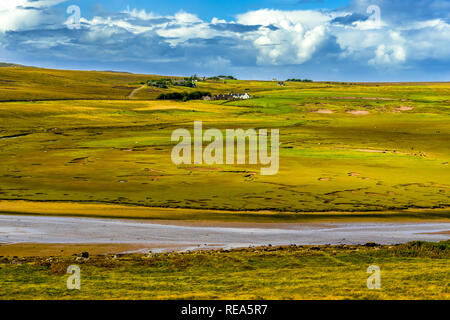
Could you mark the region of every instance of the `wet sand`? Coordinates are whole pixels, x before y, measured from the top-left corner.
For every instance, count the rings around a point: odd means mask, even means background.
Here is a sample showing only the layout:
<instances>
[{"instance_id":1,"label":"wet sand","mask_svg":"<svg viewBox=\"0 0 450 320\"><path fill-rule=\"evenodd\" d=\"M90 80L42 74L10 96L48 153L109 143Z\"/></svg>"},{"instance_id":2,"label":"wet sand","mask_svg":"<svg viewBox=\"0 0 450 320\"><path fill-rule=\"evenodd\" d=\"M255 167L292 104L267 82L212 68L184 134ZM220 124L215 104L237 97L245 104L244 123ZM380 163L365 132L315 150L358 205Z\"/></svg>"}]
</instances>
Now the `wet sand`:
<instances>
[{"instance_id":1,"label":"wet sand","mask_svg":"<svg viewBox=\"0 0 450 320\"><path fill-rule=\"evenodd\" d=\"M435 234L448 235L450 238L450 230L448 230L446 231L437 232L431 233L424 233L427 234Z\"/></svg>"},{"instance_id":2,"label":"wet sand","mask_svg":"<svg viewBox=\"0 0 450 320\"><path fill-rule=\"evenodd\" d=\"M208 224L188 223L181 223L171 224L163 222L156 223L147 221L131 220L86 218L49 217L14 215L0 215L0 243L9 244L25 243L44 244L128 244L139 245L138 250L184 250L208 248L229 248L270 245L283 245L364 244L368 242L373 242L381 244L393 244L404 243L415 240L434 241L440 241L450 239L448 232L450 226L450 222L397 222L389 223L379 222L349 223L326 223L252 224L220 223L208 222Z\"/></svg>"}]
</instances>

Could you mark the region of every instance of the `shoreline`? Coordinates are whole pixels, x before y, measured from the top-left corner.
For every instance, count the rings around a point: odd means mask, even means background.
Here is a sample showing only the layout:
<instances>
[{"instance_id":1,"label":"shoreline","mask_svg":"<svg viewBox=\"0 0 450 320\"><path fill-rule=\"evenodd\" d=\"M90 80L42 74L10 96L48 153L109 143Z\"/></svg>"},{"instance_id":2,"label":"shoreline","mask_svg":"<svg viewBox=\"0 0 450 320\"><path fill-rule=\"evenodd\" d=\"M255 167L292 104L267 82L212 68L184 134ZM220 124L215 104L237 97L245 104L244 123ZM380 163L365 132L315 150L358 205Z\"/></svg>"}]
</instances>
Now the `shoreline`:
<instances>
[{"instance_id":1,"label":"shoreline","mask_svg":"<svg viewBox=\"0 0 450 320\"><path fill-rule=\"evenodd\" d=\"M256 223L260 224L277 223L293 223L300 222L304 223L321 222L345 222L378 221L393 222L406 221L410 222L417 221L450 221L450 208L415 208L384 211L363 211L347 212L339 211L317 212L283 212L266 210L258 211L237 211L210 209L166 208L137 206L117 204L95 203L64 201L39 201L17 200L0 200L0 215L19 215L98 218L161 221L174 222L178 221L204 223L218 222L237 223Z\"/></svg>"},{"instance_id":2,"label":"shoreline","mask_svg":"<svg viewBox=\"0 0 450 320\"><path fill-rule=\"evenodd\" d=\"M23 215L0 215L0 247L28 245L32 244L42 246L46 245L93 246L120 246L122 251L176 251L245 248L257 246L314 245L359 245L369 243L392 245L416 241L442 241L450 239L450 222L434 221L422 222L370 222L282 223L272 224L224 222L215 223L211 222L198 223L190 221L158 221L122 219L35 216Z\"/></svg>"}]
</instances>

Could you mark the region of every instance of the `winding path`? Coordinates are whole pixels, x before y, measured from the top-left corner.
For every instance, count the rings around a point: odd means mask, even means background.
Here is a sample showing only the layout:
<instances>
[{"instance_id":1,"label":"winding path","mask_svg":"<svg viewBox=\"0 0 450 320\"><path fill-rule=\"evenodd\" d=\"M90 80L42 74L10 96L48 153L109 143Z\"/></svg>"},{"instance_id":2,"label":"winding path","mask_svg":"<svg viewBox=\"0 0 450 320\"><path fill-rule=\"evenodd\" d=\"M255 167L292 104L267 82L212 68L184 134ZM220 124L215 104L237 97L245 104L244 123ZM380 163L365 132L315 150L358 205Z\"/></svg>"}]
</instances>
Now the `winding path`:
<instances>
[{"instance_id":1,"label":"winding path","mask_svg":"<svg viewBox=\"0 0 450 320\"><path fill-rule=\"evenodd\" d=\"M142 85L142 86L133 90L128 97L128 99L132 99L137 92L147 87L147 85Z\"/></svg>"}]
</instances>

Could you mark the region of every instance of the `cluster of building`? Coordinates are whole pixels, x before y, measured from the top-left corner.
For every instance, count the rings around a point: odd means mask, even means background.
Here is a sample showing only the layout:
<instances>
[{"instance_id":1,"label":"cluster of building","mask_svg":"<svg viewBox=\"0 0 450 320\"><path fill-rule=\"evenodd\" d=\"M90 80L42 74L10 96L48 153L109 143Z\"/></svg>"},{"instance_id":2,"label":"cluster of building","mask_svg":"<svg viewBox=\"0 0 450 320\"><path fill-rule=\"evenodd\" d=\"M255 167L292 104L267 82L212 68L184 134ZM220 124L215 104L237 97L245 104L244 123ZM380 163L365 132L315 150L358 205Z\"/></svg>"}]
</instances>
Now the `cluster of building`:
<instances>
[{"instance_id":1,"label":"cluster of building","mask_svg":"<svg viewBox=\"0 0 450 320\"><path fill-rule=\"evenodd\" d=\"M227 100L231 101L242 100L247 100L253 98L247 93L242 94L238 93L231 93L227 94L220 94L211 96L207 96L203 97L203 100L211 101L216 100Z\"/></svg>"}]
</instances>

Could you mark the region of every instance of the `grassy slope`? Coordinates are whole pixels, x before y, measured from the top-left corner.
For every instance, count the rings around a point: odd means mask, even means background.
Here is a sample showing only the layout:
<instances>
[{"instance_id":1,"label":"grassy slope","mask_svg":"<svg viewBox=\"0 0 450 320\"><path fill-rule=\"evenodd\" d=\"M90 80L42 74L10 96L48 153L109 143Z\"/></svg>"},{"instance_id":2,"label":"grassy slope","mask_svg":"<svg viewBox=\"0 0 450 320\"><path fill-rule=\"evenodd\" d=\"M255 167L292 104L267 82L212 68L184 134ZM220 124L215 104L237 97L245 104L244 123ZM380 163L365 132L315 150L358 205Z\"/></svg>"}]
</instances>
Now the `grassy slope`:
<instances>
[{"instance_id":1,"label":"grassy slope","mask_svg":"<svg viewBox=\"0 0 450 320\"><path fill-rule=\"evenodd\" d=\"M149 75L143 75L113 72L96 72L56 70L50 69L34 68L18 66L19 67L6 67L0 68L0 101L47 100L78 99L126 99L133 90L140 87L140 83L153 78L159 78L159 76Z\"/></svg>"},{"instance_id":2,"label":"grassy slope","mask_svg":"<svg viewBox=\"0 0 450 320\"><path fill-rule=\"evenodd\" d=\"M106 256L93 256L87 260L80 260L75 257L31 258L0 258L0 299L89 299L450 299L450 242L436 244L419 242L390 247L327 246L315 247L254 248L241 250L140 255ZM67 267L74 264L81 267L81 291L66 290ZM368 276L366 270L370 265L378 265L381 269L381 290L367 290L366 283Z\"/></svg>"},{"instance_id":3,"label":"grassy slope","mask_svg":"<svg viewBox=\"0 0 450 320\"><path fill-rule=\"evenodd\" d=\"M249 101L227 102L206 102L202 101L180 102L144 100L156 95L147 88L137 92L133 100L113 101L130 93L129 89L111 89L149 78L145 76L108 73L71 72L28 68L2 68L0 72L0 82L9 79L39 79L30 84L11 88L14 83L0 84L0 100L28 99L30 95L56 99L68 97L81 99L70 101L0 102L0 136L30 134L13 139L0 139L0 199L16 200L89 202L123 204L158 207L253 211L261 210L309 212L328 211L384 211L411 208L449 207L450 173L448 165L450 150L450 129L449 118L450 84L366 84L288 83L285 88L271 82L237 81L200 83L199 89L214 92L250 92L255 98ZM259 166L234 165L200 166L174 166L170 159L172 131L177 128L192 129L194 120L203 120L205 127L225 128L281 128L280 174L273 176L259 176ZM368 115L354 115L347 112L354 110L368 111ZM323 109L334 111L330 114L314 113ZM63 90L65 81L72 86L70 90ZM87 98L99 98L103 100L82 100ZM401 111L401 106L414 109Z\"/></svg>"}]
</instances>

